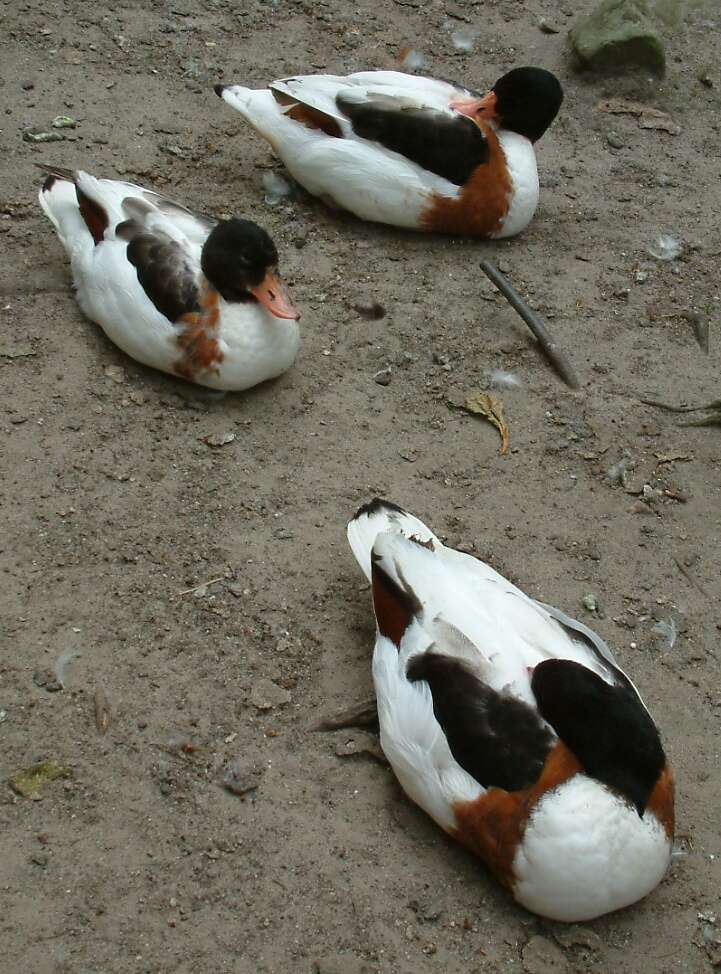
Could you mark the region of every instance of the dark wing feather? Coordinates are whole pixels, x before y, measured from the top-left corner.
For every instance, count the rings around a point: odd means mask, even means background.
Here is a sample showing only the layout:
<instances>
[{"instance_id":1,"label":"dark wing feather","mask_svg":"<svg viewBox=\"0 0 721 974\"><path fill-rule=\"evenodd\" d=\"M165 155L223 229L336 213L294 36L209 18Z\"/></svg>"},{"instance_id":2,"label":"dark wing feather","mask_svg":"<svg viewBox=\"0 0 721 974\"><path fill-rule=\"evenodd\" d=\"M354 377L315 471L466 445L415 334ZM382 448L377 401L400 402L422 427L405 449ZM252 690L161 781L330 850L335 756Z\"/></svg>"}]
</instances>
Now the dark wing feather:
<instances>
[{"instance_id":1,"label":"dark wing feather","mask_svg":"<svg viewBox=\"0 0 721 974\"><path fill-rule=\"evenodd\" d=\"M574 661L561 659L546 659L534 668L531 686L539 711L573 753L588 774L625 796L641 816L666 763L666 759L656 726L632 686L613 686L583 665Z\"/></svg>"},{"instance_id":2,"label":"dark wing feather","mask_svg":"<svg viewBox=\"0 0 721 974\"><path fill-rule=\"evenodd\" d=\"M336 104L351 122L355 134L362 138L378 142L389 150L397 152L425 169L442 177L457 185L463 185L479 165L487 163L490 155L487 140L476 123L466 116L403 104L401 99L395 105L392 98L382 95L360 103L342 93L336 97Z\"/></svg>"},{"instance_id":3,"label":"dark wing feather","mask_svg":"<svg viewBox=\"0 0 721 974\"><path fill-rule=\"evenodd\" d=\"M152 232L144 231L131 219L122 225L124 234L131 237L127 250L127 258L136 268L139 282L158 311L172 322L178 321L183 315L201 310L195 273L182 246L167 235L158 231ZM133 232L135 227L140 232Z\"/></svg>"},{"instance_id":4,"label":"dark wing feather","mask_svg":"<svg viewBox=\"0 0 721 974\"><path fill-rule=\"evenodd\" d=\"M485 788L495 787L513 791L528 787L536 781L555 742L555 737L532 706L507 694L498 692L482 682L462 660L429 650L410 659L406 675L410 681L426 680L432 693L434 714L445 734L451 751L456 761Z\"/></svg>"},{"instance_id":5,"label":"dark wing feather","mask_svg":"<svg viewBox=\"0 0 721 974\"><path fill-rule=\"evenodd\" d=\"M636 692L632 683L618 665L610 649L600 636L584 624L552 606L538 601L539 606L547 611L552 618L556 620L573 640L584 644L594 655L616 682Z\"/></svg>"}]
</instances>

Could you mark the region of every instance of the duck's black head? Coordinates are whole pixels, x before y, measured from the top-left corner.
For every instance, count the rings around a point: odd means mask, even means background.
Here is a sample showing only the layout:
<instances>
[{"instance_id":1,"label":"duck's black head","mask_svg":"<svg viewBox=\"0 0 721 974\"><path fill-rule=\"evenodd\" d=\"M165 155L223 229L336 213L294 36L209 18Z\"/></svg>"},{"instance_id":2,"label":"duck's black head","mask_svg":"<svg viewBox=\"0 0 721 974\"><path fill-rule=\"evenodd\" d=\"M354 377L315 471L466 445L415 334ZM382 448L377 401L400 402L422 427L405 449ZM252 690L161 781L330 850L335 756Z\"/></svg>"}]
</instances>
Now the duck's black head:
<instances>
[{"instance_id":1,"label":"duck's black head","mask_svg":"<svg viewBox=\"0 0 721 974\"><path fill-rule=\"evenodd\" d=\"M252 221L234 218L218 222L204 243L201 256L201 269L206 278L217 290L225 301L233 303L257 300L277 317L298 319L301 315L290 303L284 287L274 273L279 259L276 248L267 232Z\"/></svg>"},{"instance_id":2,"label":"duck's black head","mask_svg":"<svg viewBox=\"0 0 721 974\"><path fill-rule=\"evenodd\" d=\"M499 127L518 133L535 142L540 138L556 117L563 100L563 91L557 78L549 71L536 67L521 67L513 69L497 81L491 90L495 98L493 113Z\"/></svg>"}]
</instances>

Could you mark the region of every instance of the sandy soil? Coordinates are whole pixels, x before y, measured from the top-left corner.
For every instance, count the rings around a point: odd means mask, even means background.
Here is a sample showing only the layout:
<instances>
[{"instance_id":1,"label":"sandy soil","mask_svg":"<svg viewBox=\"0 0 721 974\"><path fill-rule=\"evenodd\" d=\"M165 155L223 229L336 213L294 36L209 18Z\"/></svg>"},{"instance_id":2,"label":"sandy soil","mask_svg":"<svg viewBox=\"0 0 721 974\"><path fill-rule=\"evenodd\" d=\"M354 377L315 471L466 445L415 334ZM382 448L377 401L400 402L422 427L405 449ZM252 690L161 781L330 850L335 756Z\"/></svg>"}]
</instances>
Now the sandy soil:
<instances>
[{"instance_id":1,"label":"sandy soil","mask_svg":"<svg viewBox=\"0 0 721 974\"><path fill-rule=\"evenodd\" d=\"M33 802L0 788L0 936L5 974L152 972L411 972L560 971L702 972L721 956L719 726L721 451L718 428L682 428L683 417L641 405L638 396L701 403L719 397L719 222L721 159L718 9L695 13L673 40L667 81L602 81L573 75L565 56L565 30L587 2L297 2L41 3L3 3L0 330L3 513L0 726L2 778L39 760L54 759L72 769ZM312 721L368 696L373 629L368 592L345 544L344 523L360 503L378 492L413 509L450 542L487 558L528 591L594 624L614 648L659 720L678 781L679 852L663 885L639 906L572 931L534 918L513 904L481 866L410 805L362 732L313 733ZM538 146L543 200L533 225L518 239L492 244L415 236L337 216L303 194L274 208L264 203L263 175L280 170L267 149L211 91L214 81L259 83L292 72L390 67L406 43L426 53L427 70L483 88L514 63L539 63L559 73L568 95L561 117ZM39 160L144 182L199 208L254 217L276 238L294 299L304 309L302 354L286 377L245 395L217 400L124 358L76 308L61 247L36 205ZM496 260L550 324L582 376L582 390L572 394L551 371L520 322L477 269L487 255ZM503 391L512 449L504 459L493 427L450 407L495 367L513 371L524 385ZM635 117L596 111L601 96L645 98L681 123L681 135L641 129ZM22 134L63 114L79 121L61 143L30 144ZM654 261L648 249L661 231L684 241L679 261ZM681 312L691 308L711 322L711 354L703 354ZM95 728L95 689L108 695L112 721L105 737ZM251 790L242 799L220 785L228 761ZM479 29L472 53L455 51L451 32ZM368 322L352 306L378 299L387 313ZM59 692L46 672L73 650ZM603 479L608 468L626 458L626 486ZM672 619L679 633L672 648L652 627ZM587 592L599 600L597 620L580 603ZM236 439L214 449L203 438L231 433ZM391 364L391 384L377 385L373 374ZM542 15L561 31L547 35L537 25Z\"/></svg>"}]
</instances>

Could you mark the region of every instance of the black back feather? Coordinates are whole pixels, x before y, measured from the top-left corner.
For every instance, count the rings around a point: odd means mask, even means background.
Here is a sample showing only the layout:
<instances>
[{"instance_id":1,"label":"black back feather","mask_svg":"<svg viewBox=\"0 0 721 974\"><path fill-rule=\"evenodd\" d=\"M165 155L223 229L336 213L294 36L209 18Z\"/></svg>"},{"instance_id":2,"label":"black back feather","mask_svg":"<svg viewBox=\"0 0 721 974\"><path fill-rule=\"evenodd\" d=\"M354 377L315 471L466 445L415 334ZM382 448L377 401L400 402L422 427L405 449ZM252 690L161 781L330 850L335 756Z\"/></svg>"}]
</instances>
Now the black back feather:
<instances>
[{"instance_id":1,"label":"black back feather","mask_svg":"<svg viewBox=\"0 0 721 974\"><path fill-rule=\"evenodd\" d=\"M494 787L515 791L529 786L536 781L554 744L554 737L533 707L509 695L494 690L477 677L464 661L430 650L410 658L406 674L410 681L426 680L432 693L434 715L443 730L455 760L485 788Z\"/></svg>"},{"instance_id":2,"label":"black back feather","mask_svg":"<svg viewBox=\"0 0 721 974\"><path fill-rule=\"evenodd\" d=\"M623 795L642 815L652 791L666 763L665 757L656 726L631 685L612 686L583 665L569 660L552 659L541 662L535 667L531 685L541 714L575 755L587 774Z\"/></svg>"},{"instance_id":3,"label":"black back feather","mask_svg":"<svg viewBox=\"0 0 721 974\"><path fill-rule=\"evenodd\" d=\"M201 311L195 276L180 245L165 234L156 231L152 233L142 232L133 235L127 248L127 258L136 268L139 282L158 311L172 322L177 322L184 314Z\"/></svg>"},{"instance_id":4,"label":"black back feather","mask_svg":"<svg viewBox=\"0 0 721 974\"><path fill-rule=\"evenodd\" d=\"M487 163L490 155L487 141L478 126L471 119L459 114L449 114L431 109L414 107L394 107L381 100L358 103L340 93L336 98L337 107L350 119L354 131L359 137L378 142L386 148L401 154L411 161L457 185L463 185L479 165Z\"/></svg>"}]
</instances>

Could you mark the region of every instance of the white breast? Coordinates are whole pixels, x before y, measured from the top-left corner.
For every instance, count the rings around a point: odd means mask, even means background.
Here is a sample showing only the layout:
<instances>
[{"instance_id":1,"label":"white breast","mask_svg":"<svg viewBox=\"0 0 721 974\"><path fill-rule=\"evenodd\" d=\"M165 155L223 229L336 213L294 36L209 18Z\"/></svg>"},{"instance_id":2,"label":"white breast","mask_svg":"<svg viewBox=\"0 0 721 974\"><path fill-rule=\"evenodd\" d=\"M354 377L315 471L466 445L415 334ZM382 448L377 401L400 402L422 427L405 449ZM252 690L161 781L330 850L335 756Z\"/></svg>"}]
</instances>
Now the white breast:
<instances>
[{"instance_id":1,"label":"white breast","mask_svg":"<svg viewBox=\"0 0 721 974\"><path fill-rule=\"evenodd\" d=\"M202 384L218 389L230 389L239 391L280 375L293 365L300 343L300 331L296 320L277 318L257 303L228 304L221 299L220 304L221 329L220 348L224 356L217 376L211 374L202 378Z\"/></svg>"},{"instance_id":2,"label":"white breast","mask_svg":"<svg viewBox=\"0 0 721 974\"><path fill-rule=\"evenodd\" d=\"M515 898L530 910L550 918L568 922L584 921L624 907L642 898L661 881L670 860L671 844L663 828L648 809L642 818L625 802L602 785L583 775L578 775L557 789L545 795L532 814L513 864L517 882L514 888Z\"/></svg>"},{"instance_id":3,"label":"white breast","mask_svg":"<svg viewBox=\"0 0 721 974\"><path fill-rule=\"evenodd\" d=\"M499 230L492 236L498 238L508 237L518 233L526 227L535 213L539 196L539 185L535 153L532 143L526 138L516 133L500 129L497 134L505 157L511 180L512 190L511 204Z\"/></svg>"}]
</instances>

